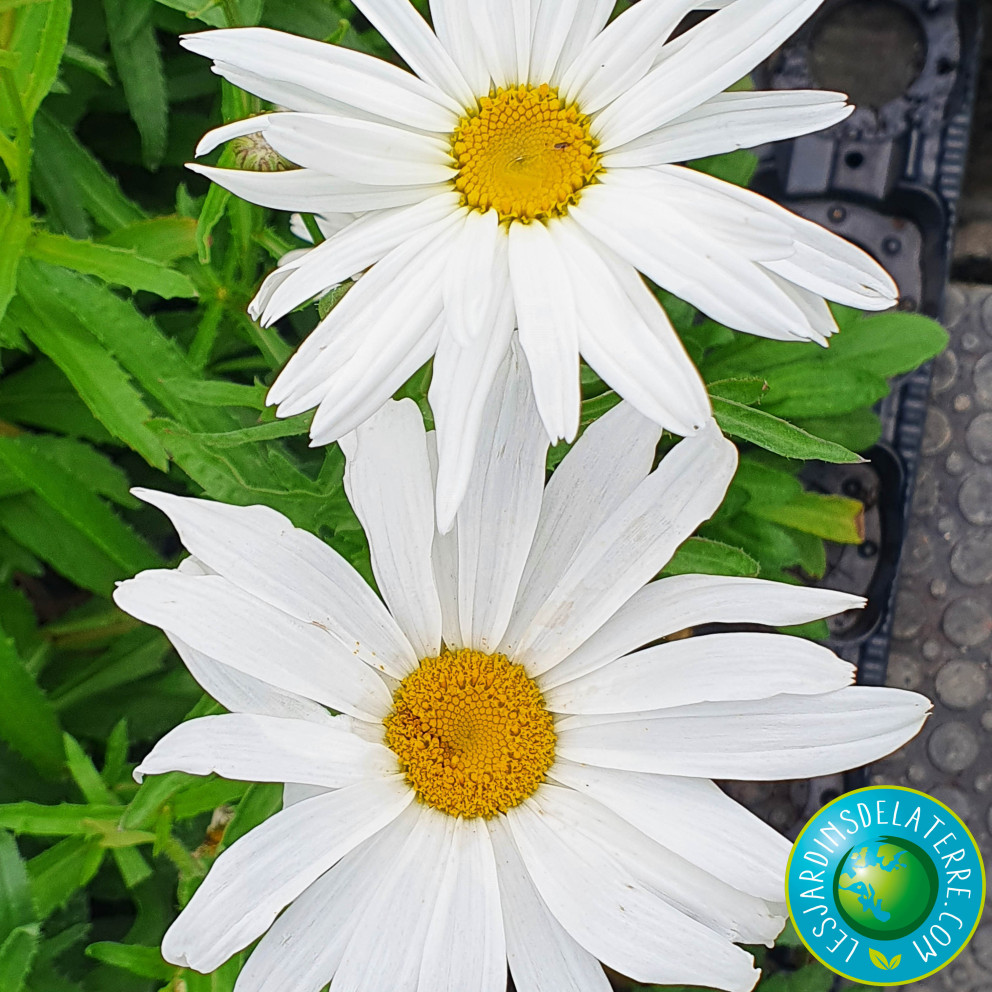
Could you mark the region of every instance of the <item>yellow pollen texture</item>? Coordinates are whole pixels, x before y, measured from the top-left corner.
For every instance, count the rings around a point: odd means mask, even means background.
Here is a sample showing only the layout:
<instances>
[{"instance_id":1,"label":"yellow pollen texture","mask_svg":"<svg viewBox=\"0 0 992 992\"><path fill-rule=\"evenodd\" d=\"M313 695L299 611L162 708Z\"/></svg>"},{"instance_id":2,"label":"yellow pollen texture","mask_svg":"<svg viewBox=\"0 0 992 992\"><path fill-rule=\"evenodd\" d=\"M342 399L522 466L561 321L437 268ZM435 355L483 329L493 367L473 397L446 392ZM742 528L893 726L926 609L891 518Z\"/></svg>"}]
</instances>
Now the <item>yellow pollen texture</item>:
<instances>
[{"instance_id":1,"label":"yellow pollen texture","mask_svg":"<svg viewBox=\"0 0 992 992\"><path fill-rule=\"evenodd\" d=\"M502 221L540 219L564 214L601 167L589 129L589 121L574 104L565 105L554 88L544 84L537 87L523 86L500 90L480 100L479 110L462 119L452 137L453 152L459 171L454 183L468 205L484 212L495 207Z\"/></svg>"},{"instance_id":2,"label":"yellow pollen texture","mask_svg":"<svg viewBox=\"0 0 992 992\"><path fill-rule=\"evenodd\" d=\"M469 818L495 815L518 805L538 788L554 759L555 736L552 718L535 683L525 673L523 668L501 655L488 655L467 649L422 660L418 668L403 681L394 696L394 708L385 721L387 745L399 756L404 772L421 800L444 813Z\"/></svg>"}]
</instances>

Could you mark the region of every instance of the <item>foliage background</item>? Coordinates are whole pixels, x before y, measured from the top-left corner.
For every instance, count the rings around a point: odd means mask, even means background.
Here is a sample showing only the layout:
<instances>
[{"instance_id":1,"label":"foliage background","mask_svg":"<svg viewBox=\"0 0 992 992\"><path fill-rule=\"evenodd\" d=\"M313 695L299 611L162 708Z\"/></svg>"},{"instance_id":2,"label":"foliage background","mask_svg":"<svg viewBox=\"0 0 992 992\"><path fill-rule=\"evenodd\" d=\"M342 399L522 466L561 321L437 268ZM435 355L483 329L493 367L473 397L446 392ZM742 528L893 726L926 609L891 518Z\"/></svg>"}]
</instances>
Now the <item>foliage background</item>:
<instances>
[{"instance_id":1,"label":"foliage background","mask_svg":"<svg viewBox=\"0 0 992 992\"><path fill-rule=\"evenodd\" d=\"M259 328L244 311L262 276L295 242L287 220L238 200L182 168L203 131L262 110L258 101L218 80L205 61L178 48L177 35L210 26L260 24L394 57L347 0L0 0L0 989L4 992L229 992L240 966L237 958L209 977L163 963L156 944L218 852L281 806L280 788L170 774L135 786L130 771L154 740L182 719L220 710L192 681L161 634L120 613L109 598L115 583L146 568L175 564L181 550L166 521L128 493L137 484L240 503L264 502L330 542L372 581L365 538L343 495L341 452L307 447L307 415L280 422L263 406L267 384L318 319L316 306L303 308L272 329ZM824 575L824 540L859 542L861 506L845 497L806 491L798 477L805 460L854 461L877 440L880 426L870 406L886 394L891 380L943 348L943 330L923 318L895 313L869 318L838 309L843 331L827 350L738 336L658 292L708 382L720 424L743 445L743 463L724 507L678 554L666 571L712 571L806 582ZM766 958L765 992L826 992L834 979L787 934ZM756 160L740 152L693 165L745 185ZM618 400L590 371L583 371L585 424ZM427 418L428 366L402 390L420 403ZM566 450L559 446L548 457L552 469Z\"/></svg>"}]
</instances>

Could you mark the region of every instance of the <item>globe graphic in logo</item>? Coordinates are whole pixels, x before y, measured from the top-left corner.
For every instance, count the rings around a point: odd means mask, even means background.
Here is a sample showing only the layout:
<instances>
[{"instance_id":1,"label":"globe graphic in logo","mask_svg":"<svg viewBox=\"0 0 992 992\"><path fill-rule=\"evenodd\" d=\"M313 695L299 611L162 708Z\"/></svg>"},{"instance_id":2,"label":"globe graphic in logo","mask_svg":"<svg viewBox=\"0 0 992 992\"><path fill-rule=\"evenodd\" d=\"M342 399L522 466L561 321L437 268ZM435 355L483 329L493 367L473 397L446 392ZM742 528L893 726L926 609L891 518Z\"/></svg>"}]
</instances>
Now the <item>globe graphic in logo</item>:
<instances>
[{"instance_id":1,"label":"globe graphic in logo","mask_svg":"<svg viewBox=\"0 0 992 992\"><path fill-rule=\"evenodd\" d=\"M919 847L906 839L884 836L854 845L842 858L834 876L834 896L842 917L856 931L866 937L878 940L893 940L911 933L928 917L936 901L939 885L936 867L930 857Z\"/></svg>"}]
</instances>

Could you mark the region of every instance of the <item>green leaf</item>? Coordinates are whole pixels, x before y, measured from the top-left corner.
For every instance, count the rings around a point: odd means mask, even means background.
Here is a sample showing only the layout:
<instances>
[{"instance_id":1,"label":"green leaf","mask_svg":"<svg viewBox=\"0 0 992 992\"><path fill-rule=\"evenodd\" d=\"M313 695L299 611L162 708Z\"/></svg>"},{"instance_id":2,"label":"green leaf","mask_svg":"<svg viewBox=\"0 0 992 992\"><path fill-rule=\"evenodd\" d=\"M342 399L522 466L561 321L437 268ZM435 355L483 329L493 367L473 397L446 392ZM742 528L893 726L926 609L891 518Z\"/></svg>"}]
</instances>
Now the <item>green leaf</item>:
<instances>
[{"instance_id":1,"label":"green leaf","mask_svg":"<svg viewBox=\"0 0 992 992\"><path fill-rule=\"evenodd\" d=\"M65 469L92 493L107 497L120 506L133 509L141 506L140 502L129 493L130 483L126 474L118 465L90 444L71 438L56 437L48 435L31 435L31 441L41 456Z\"/></svg>"},{"instance_id":2,"label":"green leaf","mask_svg":"<svg viewBox=\"0 0 992 992\"><path fill-rule=\"evenodd\" d=\"M99 225L110 231L145 219L145 213L122 193L116 180L108 174L100 163L78 140L68 127L42 110L35 119L35 150L33 175L35 191L65 231L76 237L85 237L90 233L89 216Z\"/></svg>"},{"instance_id":3,"label":"green leaf","mask_svg":"<svg viewBox=\"0 0 992 992\"><path fill-rule=\"evenodd\" d=\"M889 970L890 965L886 956L876 949L871 947L868 947L870 959L875 966L883 970Z\"/></svg>"},{"instance_id":4,"label":"green leaf","mask_svg":"<svg viewBox=\"0 0 992 992\"><path fill-rule=\"evenodd\" d=\"M134 292L145 290L164 298L196 298L197 290L187 276L157 261L142 257L131 250L88 241L76 240L63 235L38 232L27 243L27 254L35 259L97 277L110 284L125 286Z\"/></svg>"},{"instance_id":5,"label":"green leaf","mask_svg":"<svg viewBox=\"0 0 992 992\"><path fill-rule=\"evenodd\" d=\"M103 941L91 944L86 949L86 956L117 968L123 969L141 977L163 981L169 981L175 973L175 967L165 962L158 947L151 947Z\"/></svg>"},{"instance_id":6,"label":"green leaf","mask_svg":"<svg viewBox=\"0 0 992 992\"><path fill-rule=\"evenodd\" d=\"M860 502L842 496L811 493L803 493L784 505L773 506L757 503L749 506L749 512L762 518L823 539L845 544L861 544L864 540L864 507Z\"/></svg>"},{"instance_id":7,"label":"green leaf","mask_svg":"<svg viewBox=\"0 0 992 992\"><path fill-rule=\"evenodd\" d=\"M64 905L74 893L88 884L100 866L105 853L97 843L80 836L68 837L34 857L28 863L28 871L32 886L33 901L40 919L45 919L56 909Z\"/></svg>"},{"instance_id":8,"label":"green leaf","mask_svg":"<svg viewBox=\"0 0 992 992\"><path fill-rule=\"evenodd\" d=\"M5 198L0 197L0 242L3 246L0 256L0 320L2 320L8 305L16 291L17 274L23 250L31 230L31 223L29 218L21 216Z\"/></svg>"},{"instance_id":9,"label":"green leaf","mask_svg":"<svg viewBox=\"0 0 992 992\"><path fill-rule=\"evenodd\" d=\"M4 940L16 928L36 922L36 917L31 898L30 882L25 865L13 836L5 831L0 831L0 941Z\"/></svg>"},{"instance_id":10,"label":"green leaf","mask_svg":"<svg viewBox=\"0 0 992 992\"><path fill-rule=\"evenodd\" d=\"M18 371L0 378L0 419L41 428L100 443L114 443L114 439L106 429L92 414L60 369L50 361L42 357Z\"/></svg>"},{"instance_id":11,"label":"green leaf","mask_svg":"<svg viewBox=\"0 0 992 992\"><path fill-rule=\"evenodd\" d=\"M81 532L65 525L65 518L34 493L26 493L17 497L0 500L0 528L19 544L47 563L57 572L79 586L105 596L125 574L119 565L104 554Z\"/></svg>"},{"instance_id":12,"label":"green leaf","mask_svg":"<svg viewBox=\"0 0 992 992\"><path fill-rule=\"evenodd\" d=\"M13 74L26 117L30 122L55 81L60 60L67 41L71 9L70 0L49 0L47 4L22 8L15 17L13 31L6 49L19 55ZM10 126L12 113L7 100L0 102L0 109L7 105L7 110L0 110L0 120Z\"/></svg>"},{"instance_id":13,"label":"green leaf","mask_svg":"<svg viewBox=\"0 0 992 992\"><path fill-rule=\"evenodd\" d=\"M20 658L13 640L0 628L0 683L3 687L3 704L0 708L0 739L28 760L45 778L58 778L61 774L65 758L62 742L62 732L51 704Z\"/></svg>"},{"instance_id":14,"label":"green leaf","mask_svg":"<svg viewBox=\"0 0 992 992\"><path fill-rule=\"evenodd\" d=\"M853 451L863 453L879 442L882 432L881 422L877 413L870 409L853 410L841 416L824 417L796 418L793 422L796 426L816 436L842 445Z\"/></svg>"},{"instance_id":15,"label":"green leaf","mask_svg":"<svg viewBox=\"0 0 992 992\"><path fill-rule=\"evenodd\" d=\"M889 393L889 386L885 377L875 372L846 366L826 369L821 364L812 362L781 367L768 372L768 391L763 405L767 411L790 418L844 414L863 407L869 407Z\"/></svg>"},{"instance_id":16,"label":"green leaf","mask_svg":"<svg viewBox=\"0 0 992 992\"><path fill-rule=\"evenodd\" d=\"M95 831L93 821L100 820L116 823L121 814L121 808L115 805L101 804L76 804L64 803L51 806L25 801L16 803L0 804L0 829L9 830L16 834L24 833L36 836L92 835Z\"/></svg>"},{"instance_id":17,"label":"green leaf","mask_svg":"<svg viewBox=\"0 0 992 992\"><path fill-rule=\"evenodd\" d=\"M140 221L121 228L100 239L101 244L131 251L145 258L164 264L196 254L196 222L191 218L172 215Z\"/></svg>"},{"instance_id":18,"label":"green leaf","mask_svg":"<svg viewBox=\"0 0 992 992\"><path fill-rule=\"evenodd\" d=\"M224 832L223 841L224 847L228 847L251 830L282 809L283 793L283 786L279 784L257 783L251 785L238 803L233 817Z\"/></svg>"},{"instance_id":19,"label":"green leaf","mask_svg":"<svg viewBox=\"0 0 992 992\"><path fill-rule=\"evenodd\" d=\"M75 66L91 74L109 86L113 86L113 81L110 75L108 63L104 60L95 56L84 48L71 42L67 42L63 56L63 63Z\"/></svg>"},{"instance_id":20,"label":"green leaf","mask_svg":"<svg viewBox=\"0 0 992 992\"><path fill-rule=\"evenodd\" d=\"M38 949L39 939L39 928L35 923L14 929L0 944L0 988L7 992L20 992L24 988L33 961Z\"/></svg>"},{"instance_id":21,"label":"green leaf","mask_svg":"<svg viewBox=\"0 0 992 992\"><path fill-rule=\"evenodd\" d=\"M95 417L115 436L141 455L149 464L164 470L168 461L164 448L145 425L152 415L127 374L71 312L54 300L45 286L24 279L24 273L36 263L22 265L22 288L30 291L12 302L12 309L20 327L33 343L61 369Z\"/></svg>"},{"instance_id":22,"label":"green leaf","mask_svg":"<svg viewBox=\"0 0 992 992\"><path fill-rule=\"evenodd\" d=\"M154 7L152 0L103 0L111 49L129 110L141 136L144 163L148 169L156 170L165 152L168 130L169 112L163 63L152 18Z\"/></svg>"},{"instance_id":23,"label":"green leaf","mask_svg":"<svg viewBox=\"0 0 992 992\"><path fill-rule=\"evenodd\" d=\"M265 409L265 396L268 388L262 385L250 386L219 380L169 379L165 384L177 397L198 404L214 407L242 407L258 411Z\"/></svg>"},{"instance_id":24,"label":"green leaf","mask_svg":"<svg viewBox=\"0 0 992 992\"><path fill-rule=\"evenodd\" d=\"M161 4L184 13L191 19L195 18L213 27L224 27L228 26L219 0L170 0L156 0Z\"/></svg>"},{"instance_id":25,"label":"green leaf","mask_svg":"<svg viewBox=\"0 0 992 992\"><path fill-rule=\"evenodd\" d=\"M784 457L811 460L815 459L835 463L856 463L862 461L860 456L838 444L818 438L771 414L728 400L713 398L714 414L721 428L725 433L742 440L748 441Z\"/></svg>"},{"instance_id":26,"label":"green leaf","mask_svg":"<svg viewBox=\"0 0 992 992\"><path fill-rule=\"evenodd\" d=\"M767 382L762 377L743 377L719 380L706 384L710 396L732 401L747 406L751 406L763 399L768 388Z\"/></svg>"},{"instance_id":27,"label":"green leaf","mask_svg":"<svg viewBox=\"0 0 992 992\"><path fill-rule=\"evenodd\" d=\"M119 806L120 801L109 789L89 757L74 738L68 734L64 734L64 742L67 768L87 803Z\"/></svg>"},{"instance_id":28,"label":"green leaf","mask_svg":"<svg viewBox=\"0 0 992 992\"><path fill-rule=\"evenodd\" d=\"M749 186L758 165L758 157L752 152L743 149L728 153L696 159L687 163L689 167L708 174L724 181L743 187Z\"/></svg>"},{"instance_id":29,"label":"green leaf","mask_svg":"<svg viewBox=\"0 0 992 992\"><path fill-rule=\"evenodd\" d=\"M835 360L890 378L910 371L942 352L948 343L948 332L934 320L919 314L911 314L896 310L870 315L834 305L832 308L842 332L831 339L828 351Z\"/></svg>"},{"instance_id":30,"label":"green leaf","mask_svg":"<svg viewBox=\"0 0 992 992\"><path fill-rule=\"evenodd\" d=\"M707 574L752 577L759 575L758 562L743 550L714 540L694 536L683 543L661 573L664 576L687 574Z\"/></svg>"},{"instance_id":31,"label":"green leaf","mask_svg":"<svg viewBox=\"0 0 992 992\"><path fill-rule=\"evenodd\" d=\"M44 448L29 435L16 438L0 438L0 463L34 491L64 522L81 533L121 570L121 577L128 577L144 569L162 564L155 552L98 497L80 486L77 478L62 465L46 457Z\"/></svg>"}]
</instances>

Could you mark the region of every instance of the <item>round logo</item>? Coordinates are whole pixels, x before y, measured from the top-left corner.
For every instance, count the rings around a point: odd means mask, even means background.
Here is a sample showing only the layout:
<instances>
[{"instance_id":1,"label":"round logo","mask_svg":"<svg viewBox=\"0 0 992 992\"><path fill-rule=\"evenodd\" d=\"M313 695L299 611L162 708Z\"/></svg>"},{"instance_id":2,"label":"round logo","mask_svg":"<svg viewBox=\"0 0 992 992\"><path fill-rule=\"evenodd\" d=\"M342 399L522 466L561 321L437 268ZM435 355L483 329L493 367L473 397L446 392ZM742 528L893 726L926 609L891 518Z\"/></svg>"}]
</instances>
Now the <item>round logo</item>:
<instances>
[{"instance_id":1,"label":"round logo","mask_svg":"<svg viewBox=\"0 0 992 992\"><path fill-rule=\"evenodd\" d=\"M844 977L870 985L904 985L928 976L948 964L965 946L979 923L985 898L985 878L982 857L969 831L952 810L922 792L894 786L877 786L851 792L826 805L806 825L795 843L788 863L786 891L790 915L801 940L821 963Z\"/></svg>"}]
</instances>

